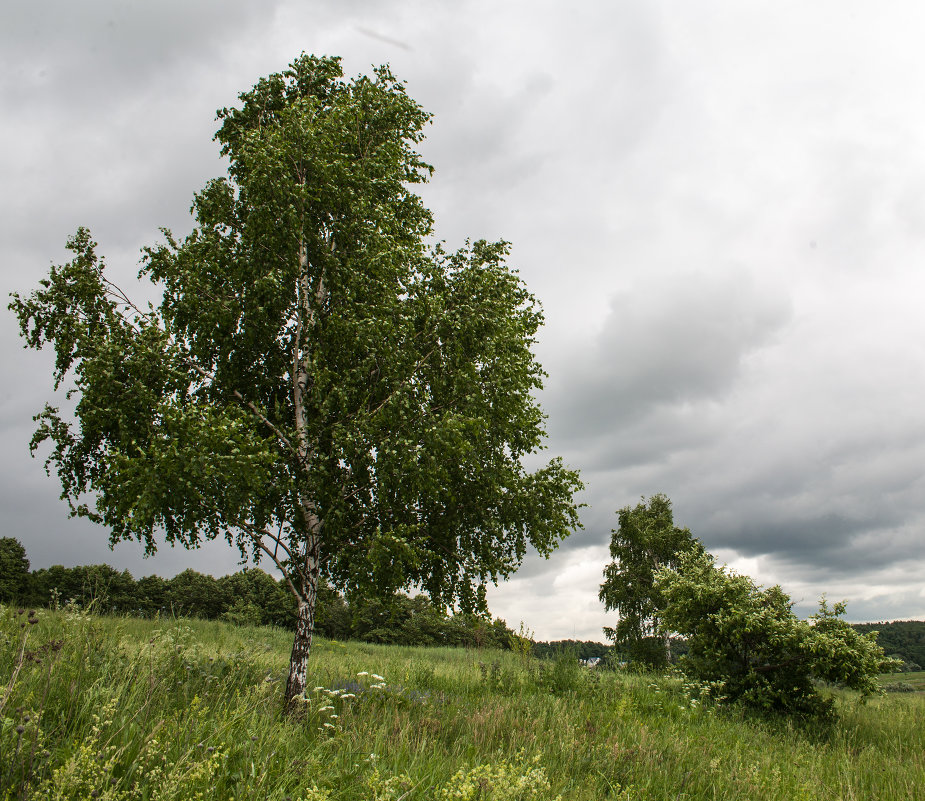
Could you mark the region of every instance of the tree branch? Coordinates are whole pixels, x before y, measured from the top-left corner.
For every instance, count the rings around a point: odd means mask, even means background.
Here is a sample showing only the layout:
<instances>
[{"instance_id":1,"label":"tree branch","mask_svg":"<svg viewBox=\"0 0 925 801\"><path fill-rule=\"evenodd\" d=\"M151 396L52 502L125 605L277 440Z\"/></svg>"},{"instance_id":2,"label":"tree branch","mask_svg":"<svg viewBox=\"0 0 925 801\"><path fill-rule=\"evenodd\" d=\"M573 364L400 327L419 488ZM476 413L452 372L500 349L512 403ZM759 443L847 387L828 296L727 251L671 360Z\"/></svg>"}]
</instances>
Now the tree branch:
<instances>
[{"instance_id":1,"label":"tree branch","mask_svg":"<svg viewBox=\"0 0 925 801\"><path fill-rule=\"evenodd\" d=\"M248 401L239 390L236 389L231 392L238 399L257 417L269 428L280 441L289 450L298 458L299 453L282 431L264 415L252 401ZM215 377L195 362L181 355L181 359L192 369L204 378L214 381Z\"/></svg>"},{"instance_id":2,"label":"tree branch","mask_svg":"<svg viewBox=\"0 0 925 801\"><path fill-rule=\"evenodd\" d=\"M247 400L239 390L235 389L231 392L244 406L269 428L272 432L289 451L298 458L300 454L283 432L251 401ZM107 279L103 278L108 294L117 298L125 305L149 321L158 319L147 312L142 311L126 294L120 287ZM180 359L184 364L202 377L214 383L215 375L204 368L192 359L180 353ZM123 322L134 326L133 322L123 318ZM157 325L160 331L167 333L163 327ZM177 346L176 340L172 343Z\"/></svg>"}]
</instances>

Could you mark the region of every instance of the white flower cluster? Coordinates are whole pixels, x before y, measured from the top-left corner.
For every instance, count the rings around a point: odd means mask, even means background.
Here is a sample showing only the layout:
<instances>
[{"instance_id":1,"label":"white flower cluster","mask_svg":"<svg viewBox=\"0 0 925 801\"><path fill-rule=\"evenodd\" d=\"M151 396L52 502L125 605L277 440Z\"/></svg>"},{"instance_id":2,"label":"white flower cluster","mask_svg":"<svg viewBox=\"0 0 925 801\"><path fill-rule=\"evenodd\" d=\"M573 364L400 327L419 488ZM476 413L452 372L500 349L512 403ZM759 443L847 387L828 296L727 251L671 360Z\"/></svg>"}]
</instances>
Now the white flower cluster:
<instances>
[{"instance_id":1,"label":"white flower cluster","mask_svg":"<svg viewBox=\"0 0 925 801\"><path fill-rule=\"evenodd\" d=\"M355 698L355 694L339 689L330 689L318 686L311 691L315 698L304 697L303 702L311 706L317 704L311 711L315 713L321 722L317 730L332 733L338 729L340 716L337 712L336 702L341 702Z\"/></svg>"},{"instance_id":2,"label":"white flower cluster","mask_svg":"<svg viewBox=\"0 0 925 801\"><path fill-rule=\"evenodd\" d=\"M363 678L368 677L374 680L376 683L370 685L370 689L385 689L387 685L385 678L377 674L364 671L357 673L357 678Z\"/></svg>"},{"instance_id":3,"label":"white flower cluster","mask_svg":"<svg viewBox=\"0 0 925 801\"><path fill-rule=\"evenodd\" d=\"M332 689L321 686L315 686L311 693L312 698L306 695L301 698L302 702L310 706L310 711L316 715L321 722L318 730L332 734L340 728L340 715L338 711L342 711L345 703L356 698L356 693L352 692L347 689ZM371 678L375 683L369 685L369 689L382 690L388 687L385 678L377 674L364 671L357 674L357 679ZM361 687L358 691L365 689Z\"/></svg>"}]
</instances>

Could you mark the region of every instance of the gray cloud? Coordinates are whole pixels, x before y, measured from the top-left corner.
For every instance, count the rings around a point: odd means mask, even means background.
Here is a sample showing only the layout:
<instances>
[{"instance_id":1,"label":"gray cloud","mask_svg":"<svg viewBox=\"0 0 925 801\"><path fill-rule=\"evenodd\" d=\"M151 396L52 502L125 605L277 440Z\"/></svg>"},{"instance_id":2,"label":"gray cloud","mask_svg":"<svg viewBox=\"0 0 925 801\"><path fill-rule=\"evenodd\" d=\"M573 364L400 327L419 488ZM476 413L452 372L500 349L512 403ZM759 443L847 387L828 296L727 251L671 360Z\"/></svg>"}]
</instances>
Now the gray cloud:
<instances>
[{"instance_id":1,"label":"gray cloud","mask_svg":"<svg viewBox=\"0 0 925 801\"><path fill-rule=\"evenodd\" d=\"M559 438L603 439L613 432L643 426L655 418L677 448L679 429L691 429L684 412L692 405L719 399L731 390L748 353L762 345L788 320L788 308L782 298L773 296L743 274L718 277L705 273L641 280L611 299L609 312L597 336L562 366L547 400ZM643 440L658 450L658 430L645 432ZM620 464L621 456L614 452L609 458Z\"/></svg>"},{"instance_id":2,"label":"gray cloud","mask_svg":"<svg viewBox=\"0 0 925 801\"><path fill-rule=\"evenodd\" d=\"M923 616L925 438L923 337L925 158L920 142L925 113L914 100L925 61L917 37L925 12L911 1L875 9L833 1L771 10L701 0L687 5L636 2L571 9L558 4L328 2L70 3L40 0L7 8L0 36L0 179L0 289L28 290L63 253L64 240L79 225L89 225L118 280L131 287L140 247L157 239L159 225L186 231L192 194L223 169L213 142L214 110L303 51L343 55L348 75L386 61L435 119L422 153L438 170L423 194L451 248L468 236L511 239L512 261L547 312L537 352L550 375L541 400L549 416L549 451L584 471L584 525L549 562L535 558L490 597L510 624L523 619L543 637L598 636L606 618L595 598L616 509L660 490L673 498L677 518L727 560L764 582L781 582L808 612L821 592L850 599L853 619ZM132 543L106 550L106 533L67 517L55 484L27 454L32 415L49 396L50 358L21 350L13 319L0 316L4 385L0 393L0 496L7 532L24 540L34 565L102 561L167 576L189 565L220 574L237 568L237 553L220 544L192 553L170 550L145 563Z\"/></svg>"}]
</instances>

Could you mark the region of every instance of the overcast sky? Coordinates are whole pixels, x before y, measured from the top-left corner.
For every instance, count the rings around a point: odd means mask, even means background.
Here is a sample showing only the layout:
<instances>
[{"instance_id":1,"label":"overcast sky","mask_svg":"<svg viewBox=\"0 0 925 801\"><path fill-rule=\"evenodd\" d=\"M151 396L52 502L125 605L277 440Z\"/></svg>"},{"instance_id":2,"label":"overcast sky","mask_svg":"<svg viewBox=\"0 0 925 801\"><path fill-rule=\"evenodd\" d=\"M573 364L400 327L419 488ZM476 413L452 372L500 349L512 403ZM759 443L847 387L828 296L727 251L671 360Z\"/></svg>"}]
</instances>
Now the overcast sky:
<instances>
[{"instance_id":1,"label":"overcast sky","mask_svg":"<svg viewBox=\"0 0 925 801\"><path fill-rule=\"evenodd\" d=\"M79 225L88 226L118 281L131 286L141 246L157 242L161 225L186 233L192 194L225 170L213 141L215 110L304 52L342 56L350 77L387 61L434 120L421 151L437 172L422 194L436 217L437 235L455 248L467 237L511 240L511 262L544 305L547 320L537 352L550 377L540 399L548 416L549 450L583 473L584 526L547 561L529 557L516 577L489 594L490 609L516 629L521 620L541 638L602 639L601 626L614 623L596 599L616 510L660 491L672 498L676 523L688 527L723 561L767 584L779 582L808 614L822 593L848 601L849 620L925 619L925 47L925 7L920 2L660 0L585 3L531 2L145 0L6 0L0 32L0 268L3 294L33 289ZM142 574L172 575L188 566L218 575L238 570L237 554L222 543L191 553L166 547L146 562L137 543L108 550L106 531L67 516L57 484L27 452L33 416L51 396L51 355L22 350L14 317L0 313L1 534L22 540L34 568L104 562Z\"/></svg>"}]
</instances>

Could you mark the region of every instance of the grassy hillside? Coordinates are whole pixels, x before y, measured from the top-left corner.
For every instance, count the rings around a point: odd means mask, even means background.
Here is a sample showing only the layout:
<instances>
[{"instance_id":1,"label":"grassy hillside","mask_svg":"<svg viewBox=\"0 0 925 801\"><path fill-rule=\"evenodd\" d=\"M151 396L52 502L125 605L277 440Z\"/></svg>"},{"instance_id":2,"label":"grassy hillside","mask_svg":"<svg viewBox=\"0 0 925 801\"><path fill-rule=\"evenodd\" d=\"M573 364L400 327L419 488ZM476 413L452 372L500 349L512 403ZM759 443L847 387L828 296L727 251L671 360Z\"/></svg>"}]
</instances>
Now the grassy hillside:
<instances>
[{"instance_id":1,"label":"grassy hillside","mask_svg":"<svg viewBox=\"0 0 925 801\"><path fill-rule=\"evenodd\" d=\"M899 689L901 691L925 692L925 671L914 671L916 672L899 673L881 677L881 682L887 691Z\"/></svg>"},{"instance_id":2,"label":"grassy hillside","mask_svg":"<svg viewBox=\"0 0 925 801\"><path fill-rule=\"evenodd\" d=\"M554 662L524 659L511 652L414 648L319 641L311 661L315 691L301 721L282 720L279 713L290 639L288 632L199 621L147 621L39 611L32 624L14 609L0 608L0 798L209 799L590 799L915 799L925 784L925 699L919 693L892 693L861 706L848 694L839 699L840 722L830 731L806 731L784 722L759 722L704 706L677 680L588 671L565 659Z\"/></svg>"},{"instance_id":3,"label":"grassy hillside","mask_svg":"<svg viewBox=\"0 0 925 801\"><path fill-rule=\"evenodd\" d=\"M854 624L854 628L863 633L878 631L877 641L888 655L897 654L908 662L916 664L920 666L925 665L925 621L895 621L891 622L869 623Z\"/></svg>"}]
</instances>

